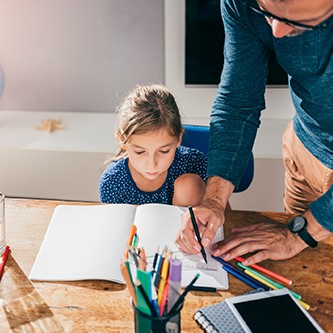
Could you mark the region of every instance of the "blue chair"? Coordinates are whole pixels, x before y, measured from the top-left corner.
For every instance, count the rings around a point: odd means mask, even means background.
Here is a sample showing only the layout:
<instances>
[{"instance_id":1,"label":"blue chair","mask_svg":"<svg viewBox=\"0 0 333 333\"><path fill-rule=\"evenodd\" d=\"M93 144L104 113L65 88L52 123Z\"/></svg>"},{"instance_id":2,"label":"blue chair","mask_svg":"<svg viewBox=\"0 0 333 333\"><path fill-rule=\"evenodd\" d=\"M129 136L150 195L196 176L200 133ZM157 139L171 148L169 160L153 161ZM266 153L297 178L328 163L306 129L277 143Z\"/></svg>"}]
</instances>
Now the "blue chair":
<instances>
[{"instance_id":1,"label":"blue chair","mask_svg":"<svg viewBox=\"0 0 333 333\"><path fill-rule=\"evenodd\" d=\"M207 126L187 125L183 125L184 131L185 129L182 140L182 145L190 148L194 148L199 150L207 156L209 145L209 127ZM254 173L254 162L253 153L251 152L246 169L238 186L234 190L234 192L242 192L246 190L250 185L253 179Z\"/></svg>"}]
</instances>

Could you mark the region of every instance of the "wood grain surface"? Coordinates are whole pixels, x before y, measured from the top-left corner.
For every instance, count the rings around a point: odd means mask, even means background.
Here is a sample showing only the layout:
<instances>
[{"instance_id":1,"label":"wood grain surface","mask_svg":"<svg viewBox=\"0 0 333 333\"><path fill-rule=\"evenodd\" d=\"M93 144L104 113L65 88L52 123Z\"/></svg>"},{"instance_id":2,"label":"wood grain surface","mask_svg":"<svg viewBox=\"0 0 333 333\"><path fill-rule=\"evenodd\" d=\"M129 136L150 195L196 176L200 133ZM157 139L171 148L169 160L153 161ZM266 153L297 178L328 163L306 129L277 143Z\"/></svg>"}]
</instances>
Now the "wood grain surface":
<instances>
[{"instance_id":1,"label":"wood grain surface","mask_svg":"<svg viewBox=\"0 0 333 333\"><path fill-rule=\"evenodd\" d=\"M134 332L133 311L130 304L128 291L124 285L106 281L46 282L31 282L28 277L46 231L54 209L58 204L89 204L80 202L79 203L28 199L6 199L6 214L7 242L12 247L0 285L0 332L127 332ZM293 280L292 290L302 295L305 302L311 305L310 313L327 332L333 332L333 238L319 244L318 249L308 249L292 259L281 261L265 261L261 265ZM221 301L228 297L242 294L252 289L242 282L229 275L230 290L213 293L191 292L187 295L185 304L181 314L181 332L202 332L192 317L197 309ZM277 221L285 224L292 216L283 213L230 211L227 215L224 234L230 233L231 227L242 226L265 221Z\"/></svg>"}]
</instances>

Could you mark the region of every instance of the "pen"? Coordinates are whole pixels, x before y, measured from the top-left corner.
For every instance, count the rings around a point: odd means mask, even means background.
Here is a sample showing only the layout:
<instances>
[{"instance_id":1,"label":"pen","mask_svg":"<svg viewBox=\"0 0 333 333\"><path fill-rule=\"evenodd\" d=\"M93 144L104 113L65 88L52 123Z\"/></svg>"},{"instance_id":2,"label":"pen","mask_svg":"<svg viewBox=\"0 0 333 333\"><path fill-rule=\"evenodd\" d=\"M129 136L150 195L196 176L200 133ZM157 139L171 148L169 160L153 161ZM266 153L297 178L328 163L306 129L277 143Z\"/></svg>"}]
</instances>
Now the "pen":
<instances>
[{"instance_id":1,"label":"pen","mask_svg":"<svg viewBox=\"0 0 333 333\"><path fill-rule=\"evenodd\" d=\"M174 311L178 309L179 305L184 302L184 300L187 294L191 289L191 288L197 280L199 278L200 274L198 273L193 279L190 283L185 289L183 293L182 293L174 304L169 313L173 313Z\"/></svg>"},{"instance_id":2,"label":"pen","mask_svg":"<svg viewBox=\"0 0 333 333\"><path fill-rule=\"evenodd\" d=\"M153 280L155 287L158 287L160 279L160 272L162 267L163 261L163 255L159 253L156 264L156 267L155 267Z\"/></svg>"},{"instance_id":3,"label":"pen","mask_svg":"<svg viewBox=\"0 0 333 333\"><path fill-rule=\"evenodd\" d=\"M160 312L157 299L157 293L152 281L151 282L151 292L152 298L151 302L155 310L155 313L157 314L161 313Z\"/></svg>"},{"instance_id":4,"label":"pen","mask_svg":"<svg viewBox=\"0 0 333 333\"><path fill-rule=\"evenodd\" d=\"M237 269L232 265L221 258L213 256L211 257L222 264L222 268L242 281L255 289L261 288L265 290L270 290L270 288L251 277L246 274L242 271L238 269Z\"/></svg>"},{"instance_id":5,"label":"pen","mask_svg":"<svg viewBox=\"0 0 333 333\"><path fill-rule=\"evenodd\" d=\"M287 285L291 285L292 283L292 281L291 280L284 277L265 268L256 264L252 264L254 265L250 265L250 267L254 268L259 271L263 272L263 273L276 279ZM242 263L245 259L239 256L238 256L234 259Z\"/></svg>"},{"instance_id":6,"label":"pen","mask_svg":"<svg viewBox=\"0 0 333 333\"><path fill-rule=\"evenodd\" d=\"M198 286L192 286L190 290L191 291L195 291L210 292L217 292L217 288L212 287Z\"/></svg>"},{"instance_id":7,"label":"pen","mask_svg":"<svg viewBox=\"0 0 333 333\"><path fill-rule=\"evenodd\" d=\"M205 250L201 243L201 238L200 233L198 229L197 223L195 217L192 207L190 205L189 210L191 218L191 220L196 236L197 239L201 247L201 253L203 257L206 264L207 264L207 258Z\"/></svg>"}]
</instances>

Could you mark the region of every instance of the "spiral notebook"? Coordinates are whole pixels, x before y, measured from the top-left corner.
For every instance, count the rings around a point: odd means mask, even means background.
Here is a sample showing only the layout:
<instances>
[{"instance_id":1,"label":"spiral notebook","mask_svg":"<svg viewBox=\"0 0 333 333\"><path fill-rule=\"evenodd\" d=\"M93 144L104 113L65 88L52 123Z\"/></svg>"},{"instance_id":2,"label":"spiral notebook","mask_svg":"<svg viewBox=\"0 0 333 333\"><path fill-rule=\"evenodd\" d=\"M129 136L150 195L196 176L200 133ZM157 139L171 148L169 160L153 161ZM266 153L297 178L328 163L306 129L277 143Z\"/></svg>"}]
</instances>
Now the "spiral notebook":
<instances>
[{"instance_id":1,"label":"spiral notebook","mask_svg":"<svg viewBox=\"0 0 333 333\"><path fill-rule=\"evenodd\" d=\"M205 332L214 333L244 333L244 331L236 317L234 315L227 303L224 301L200 309L195 313L194 318L198 324ZM263 289L259 289L248 292L248 294L264 291Z\"/></svg>"}]
</instances>

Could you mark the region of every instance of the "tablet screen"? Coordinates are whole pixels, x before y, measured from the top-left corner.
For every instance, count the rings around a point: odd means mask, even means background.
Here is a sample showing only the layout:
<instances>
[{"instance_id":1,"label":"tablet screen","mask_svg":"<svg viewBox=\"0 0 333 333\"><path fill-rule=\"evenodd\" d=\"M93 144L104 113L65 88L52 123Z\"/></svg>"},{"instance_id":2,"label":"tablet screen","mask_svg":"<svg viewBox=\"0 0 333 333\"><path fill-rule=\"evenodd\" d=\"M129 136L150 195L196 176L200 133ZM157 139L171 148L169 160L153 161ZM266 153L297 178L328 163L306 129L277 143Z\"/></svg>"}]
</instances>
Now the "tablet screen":
<instances>
[{"instance_id":1,"label":"tablet screen","mask_svg":"<svg viewBox=\"0 0 333 333\"><path fill-rule=\"evenodd\" d=\"M260 298L261 293L257 293L256 296L252 296L257 299L245 300L247 298L237 301L228 298L227 302L244 328L244 323L252 333L290 333L301 332L314 333L323 332L319 326L310 315L297 304L292 298L289 293L282 295L276 295L268 297Z\"/></svg>"}]
</instances>

